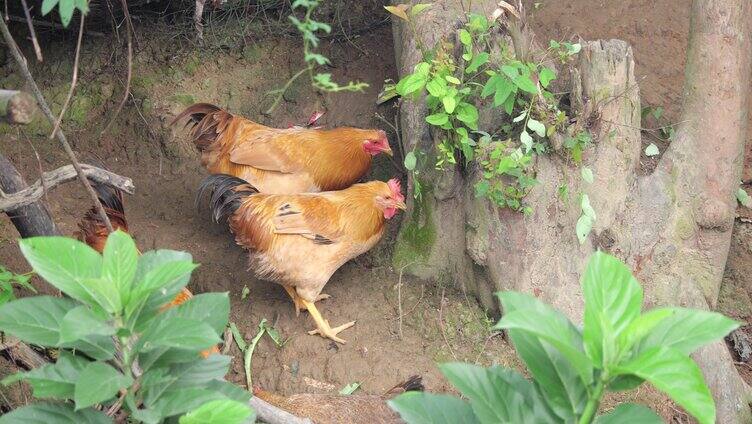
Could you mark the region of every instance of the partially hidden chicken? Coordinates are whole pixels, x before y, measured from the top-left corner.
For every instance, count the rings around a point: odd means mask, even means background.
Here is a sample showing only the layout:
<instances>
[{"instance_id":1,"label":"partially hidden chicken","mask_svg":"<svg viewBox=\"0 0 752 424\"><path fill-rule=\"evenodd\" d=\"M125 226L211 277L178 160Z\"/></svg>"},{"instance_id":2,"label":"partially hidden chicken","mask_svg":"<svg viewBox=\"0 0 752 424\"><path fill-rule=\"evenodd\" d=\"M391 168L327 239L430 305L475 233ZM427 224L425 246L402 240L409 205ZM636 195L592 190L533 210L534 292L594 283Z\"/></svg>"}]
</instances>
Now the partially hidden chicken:
<instances>
[{"instance_id":1,"label":"partially hidden chicken","mask_svg":"<svg viewBox=\"0 0 752 424\"><path fill-rule=\"evenodd\" d=\"M422 377L416 375L386 391L383 395L372 395L354 394L349 396L330 394L297 394L289 396L283 396L254 387L254 395L260 399L265 401L296 416L309 419L317 424L339 424L343 423L356 424L394 424L403 423L398 414L392 410L385 402L391 398L408 391L423 391Z\"/></svg>"},{"instance_id":2,"label":"partially hidden chicken","mask_svg":"<svg viewBox=\"0 0 752 424\"><path fill-rule=\"evenodd\" d=\"M355 324L354 321L332 328L315 307L314 302L330 297L320 293L333 273L349 260L371 249L382 237L386 221L394 216L398 209L405 209L404 197L398 180L392 179L387 182L375 181L357 184L340 191L286 195L260 194L254 186L237 177L219 174L206 177L201 185L197 199L202 199L206 191L210 192L210 208L216 221L227 219L238 244L249 250L250 266L258 278L275 282L283 286L294 302L296 311L308 310L317 327L308 334L317 334L341 343L345 343L337 334Z\"/></svg>"},{"instance_id":3,"label":"partially hidden chicken","mask_svg":"<svg viewBox=\"0 0 752 424\"><path fill-rule=\"evenodd\" d=\"M95 190L112 225L113 229L128 233L128 223L126 219L123 204L122 192L118 189L98 182L89 181ZM102 221L96 208L92 207L84 216L78 226L79 230L76 234L79 240L87 244L99 253L103 252L109 232L106 225ZM184 303L194 296L187 288L183 288L181 292L169 303L162 306L161 311ZM201 356L205 358L214 353L219 353L218 347L216 346L201 352Z\"/></svg>"},{"instance_id":4,"label":"partially hidden chicken","mask_svg":"<svg viewBox=\"0 0 752 424\"><path fill-rule=\"evenodd\" d=\"M283 129L270 128L206 103L197 103L187 108L173 120L172 125L188 117L187 125L191 126L189 137L201 154L202 165L212 174L228 174L244 179L254 186L260 193L275 194L287 194L339 190L348 187L363 177L370 168L372 157L380 153L393 154L384 131L346 127L324 129L310 127L321 115L314 114L307 126L294 126Z\"/></svg>"}]
</instances>

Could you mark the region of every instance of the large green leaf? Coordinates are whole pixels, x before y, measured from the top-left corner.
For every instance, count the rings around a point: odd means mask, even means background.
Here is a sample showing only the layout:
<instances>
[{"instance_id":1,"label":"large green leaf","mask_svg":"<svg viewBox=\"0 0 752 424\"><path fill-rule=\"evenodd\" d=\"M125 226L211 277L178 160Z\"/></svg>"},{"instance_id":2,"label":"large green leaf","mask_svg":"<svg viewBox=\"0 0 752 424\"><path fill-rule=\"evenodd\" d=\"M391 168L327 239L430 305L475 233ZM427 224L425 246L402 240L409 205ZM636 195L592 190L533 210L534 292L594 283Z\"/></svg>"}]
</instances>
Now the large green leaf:
<instances>
[{"instance_id":1,"label":"large green leaf","mask_svg":"<svg viewBox=\"0 0 752 424\"><path fill-rule=\"evenodd\" d=\"M671 347L687 355L704 345L723 338L732 331L739 327L739 323L718 313L702 310L682 308L673 308L674 312L671 316L660 322L643 340L639 346L641 351L659 346Z\"/></svg>"},{"instance_id":2,"label":"large green leaf","mask_svg":"<svg viewBox=\"0 0 752 424\"><path fill-rule=\"evenodd\" d=\"M65 315L78 305L72 299L47 296L34 296L20 299L6 303L0 306L0 330L13 335L29 343L44 346L52 347L57 346L60 338L60 327Z\"/></svg>"},{"instance_id":3,"label":"large green leaf","mask_svg":"<svg viewBox=\"0 0 752 424\"><path fill-rule=\"evenodd\" d=\"M68 404L38 403L19 408L0 416L0 424L16 424L20 423L29 424L103 424L113 423L112 419L102 412L91 409L78 411L74 411L72 405Z\"/></svg>"},{"instance_id":4,"label":"large green leaf","mask_svg":"<svg viewBox=\"0 0 752 424\"><path fill-rule=\"evenodd\" d=\"M475 415L480 423L519 423L528 421L539 423L557 423L559 420L553 416L546 406L540 394L532 383L515 371L496 366L488 368L462 363L447 363L440 366L441 371L447 378L463 395L469 399Z\"/></svg>"},{"instance_id":5,"label":"large green leaf","mask_svg":"<svg viewBox=\"0 0 752 424\"><path fill-rule=\"evenodd\" d=\"M211 401L226 398L222 393L204 388L195 387L191 388L181 388L164 392L153 405L147 405L161 414L166 417L182 414L195 409L206 403Z\"/></svg>"},{"instance_id":6,"label":"large green leaf","mask_svg":"<svg viewBox=\"0 0 752 424\"><path fill-rule=\"evenodd\" d=\"M110 325L91 311L91 309L83 305L70 310L63 318L60 325L60 338L59 343L62 344L76 341L90 335L103 335L107 336L115 334L115 328Z\"/></svg>"},{"instance_id":7,"label":"large green leaf","mask_svg":"<svg viewBox=\"0 0 752 424\"><path fill-rule=\"evenodd\" d=\"M127 304L127 297L129 293L136 273L138 260L138 251L134 241L127 233L118 230L108 236L103 253L102 276L116 287L123 304Z\"/></svg>"},{"instance_id":8,"label":"large green leaf","mask_svg":"<svg viewBox=\"0 0 752 424\"><path fill-rule=\"evenodd\" d=\"M164 393L183 388L204 387L213 380L221 380L226 374L229 368L230 357L222 355L212 355L206 359L200 358L194 353L194 361L187 363L175 364L168 368L156 369L147 373L148 378L145 378L142 387L145 393L144 401L148 405L154 405Z\"/></svg>"},{"instance_id":9,"label":"large green leaf","mask_svg":"<svg viewBox=\"0 0 752 424\"><path fill-rule=\"evenodd\" d=\"M643 297L643 290L624 263L614 257L600 251L591 255L582 280L582 288L585 301L583 337L586 352L596 365L604 367L617 360L618 352L616 340L640 314Z\"/></svg>"},{"instance_id":10,"label":"large green leaf","mask_svg":"<svg viewBox=\"0 0 752 424\"><path fill-rule=\"evenodd\" d=\"M587 401L587 392L586 387L577 371L561 352L548 343L529 333L519 330L511 329L507 332L518 353L527 366L545 396L546 400L557 415L566 421L573 421L583 410ZM556 311L529 295L516 292L507 292L499 294L503 309L508 314L520 309L530 310L532 314L541 311L542 316L558 316L558 320L569 321ZM568 333L578 331L570 322Z\"/></svg>"},{"instance_id":11,"label":"large green leaf","mask_svg":"<svg viewBox=\"0 0 752 424\"><path fill-rule=\"evenodd\" d=\"M595 424L663 424L662 419L652 410L642 405L627 403L623 403L616 407L614 410L607 414L599 416L595 419Z\"/></svg>"},{"instance_id":12,"label":"large green leaf","mask_svg":"<svg viewBox=\"0 0 752 424\"><path fill-rule=\"evenodd\" d=\"M224 397L241 402L247 402L250 400L251 396L249 392L234 384L223 380L213 380L206 385L206 388L215 392L224 395Z\"/></svg>"},{"instance_id":13,"label":"large green leaf","mask_svg":"<svg viewBox=\"0 0 752 424\"><path fill-rule=\"evenodd\" d=\"M145 311L148 319L160 308L165 304L170 302L174 297L189 281L191 273L198 266L191 261L187 260L180 260L159 263L145 273L141 279L137 278L126 309L126 317L132 325L137 318L141 318L140 314ZM144 328L137 328L138 331Z\"/></svg>"},{"instance_id":14,"label":"large green leaf","mask_svg":"<svg viewBox=\"0 0 752 424\"><path fill-rule=\"evenodd\" d=\"M242 424L248 422L255 422L255 415L253 409L248 405L244 403L227 399L221 399L208 402L196 409L179 418L179 424Z\"/></svg>"},{"instance_id":15,"label":"large green leaf","mask_svg":"<svg viewBox=\"0 0 752 424\"><path fill-rule=\"evenodd\" d=\"M111 366L102 362L93 362L88 365L80 374L75 386L74 395L74 399L76 406L76 411L114 398L120 389L127 389L132 383L132 378L121 373Z\"/></svg>"},{"instance_id":16,"label":"large green leaf","mask_svg":"<svg viewBox=\"0 0 752 424\"><path fill-rule=\"evenodd\" d=\"M139 344L144 350L148 350L158 347L169 347L199 351L210 347L220 341L219 337L209 324L196 320L177 317L172 317L160 321L139 338Z\"/></svg>"},{"instance_id":17,"label":"large green leaf","mask_svg":"<svg viewBox=\"0 0 752 424\"><path fill-rule=\"evenodd\" d=\"M66 343L61 343L59 347L80 351L96 360L101 360L105 361L114 358L115 348L112 337L94 334L85 336L85 337L74 342Z\"/></svg>"},{"instance_id":18,"label":"large green leaf","mask_svg":"<svg viewBox=\"0 0 752 424\"><path fill-rule=\"evenodd\" d=\"M94 249L79 241L70 238L60 237L33 237L20 240L19 243L21 251L26 259L37 273L48 282L69 296L91 306L97 303L90 288L84 284L84 280L101 277L102 258Z\"/></svg>"},{"instance_id":19,"label":"large green leaf","mask_svg":"<svg viewBox=\"0 0 752 424\"><path fill-rule=\"evenodd\" d=\"M626 363L615 368L616 374L628 374L635 375L649 382L658 389L670 396L673 400L696 418L702 424L715 424L715 407L713 399L699 368L692 359L682 352L673 348L663 347L655 347L644 351L638 356Z\"/></svg>"},{"instance_id":20,"label":"large green leaf","mask_svg":"<svg viewBox=\"0 0 752 424\"><path fill-rule=\"evenodd\" d=\"M66 351L61 351L58 359L55 364L50 364L22 373L18 373L8 377L3 380L3 384L8 384L20 380L24 380L28 382L33 389L33 393L36 398L69 399L73 399L75 383L81 372L86 366L90 364L90 361L73 355Z\"/></svg>"},{"instance_id":21,"label":"large green leaf","mask_svg":"<svg viewBox=\"0 0 752 424\"><path fill-rule=\"evenodd\" d=\"M634 346L641 342L643 338L647 336L661 322L675 313L675 308L656 308L641 315L630 324L625 331L620 334L617 340L619 348L623 353L627 353Z\"/></svg>"},{"instance_id":22,"label":"large green leaf","mask_svg":"<svg viewBox=\"0 0 752 424\"><path fill-rule=\"evenodd\" d=\"M461 423L466 424L479 423L469 403L450 395L418 392L407 392L388 401L387 404L400 415L407 424L454 424Z\"/></svg>"},{"instance_id":23,"label":"large green leaf","mask_svg":"<svg viewBox=\"0 0 752 424\"><path fill-rule=\"evenodd\" d=\"M171 308L164 312L159 319L165 319L173 316L191 319L204 322L211 326L217 334L221 334L227 325L229 319L230 303L228 293L207 293L197 295L177 307Z\"/></svg>"}]
</instances>

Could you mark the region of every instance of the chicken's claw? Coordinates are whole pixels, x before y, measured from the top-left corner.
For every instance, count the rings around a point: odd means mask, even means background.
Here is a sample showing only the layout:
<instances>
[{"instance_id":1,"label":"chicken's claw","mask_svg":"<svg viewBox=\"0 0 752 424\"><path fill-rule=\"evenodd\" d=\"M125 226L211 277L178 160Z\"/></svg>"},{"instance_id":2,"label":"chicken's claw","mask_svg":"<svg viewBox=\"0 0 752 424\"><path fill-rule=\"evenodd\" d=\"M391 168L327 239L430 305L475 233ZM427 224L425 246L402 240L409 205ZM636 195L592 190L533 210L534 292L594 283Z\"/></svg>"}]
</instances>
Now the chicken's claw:
<instances>
[{"instance_id":1,"label":"chicken's claw","mask_svg":"<svg viewBox=\"0 0 752 424\"><path fill-rule=\"evenodd\" d=\"M324 321L327 326L323 330L319 328L307 332L310 335L315 335L317 334L323 337L328 338L334 341L342 344L346 344L346 341L336 336L338 333L351 327L355 325L356 321L352 321L334 328L329 327L328 321Z\"/></svg>"}]
</instances>

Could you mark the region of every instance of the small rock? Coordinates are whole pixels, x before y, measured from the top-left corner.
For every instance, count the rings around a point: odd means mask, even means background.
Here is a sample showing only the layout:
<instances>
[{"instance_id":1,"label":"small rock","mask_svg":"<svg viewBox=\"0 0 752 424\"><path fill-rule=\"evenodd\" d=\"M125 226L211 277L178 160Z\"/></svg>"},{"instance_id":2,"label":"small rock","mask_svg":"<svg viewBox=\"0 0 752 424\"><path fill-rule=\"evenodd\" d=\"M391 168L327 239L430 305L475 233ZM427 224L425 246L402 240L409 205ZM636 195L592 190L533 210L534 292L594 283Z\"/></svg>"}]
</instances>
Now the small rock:
<instances>
[{"instance_id":1,"label":"small rock","mask_svg":"<svg viewBox=\"0 0 752 424\"><path fill-rule=\"evenodd\" d=\"M730 334L729 337L733 345L734 350L742 361L747 362L752 356L752 338L742 329L737 329Z\"/></svg>"}]
</instances>

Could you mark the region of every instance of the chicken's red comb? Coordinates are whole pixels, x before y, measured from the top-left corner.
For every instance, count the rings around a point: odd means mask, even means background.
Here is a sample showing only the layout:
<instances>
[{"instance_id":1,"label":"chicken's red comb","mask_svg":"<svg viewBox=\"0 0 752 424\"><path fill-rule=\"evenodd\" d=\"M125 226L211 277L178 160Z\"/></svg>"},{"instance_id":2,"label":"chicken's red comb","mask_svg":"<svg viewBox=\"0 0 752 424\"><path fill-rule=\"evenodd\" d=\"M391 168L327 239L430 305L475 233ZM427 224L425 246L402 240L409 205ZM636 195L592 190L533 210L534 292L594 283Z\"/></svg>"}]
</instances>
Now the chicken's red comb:
<instances>
[{"instance_id":1,"label":"chicken's red comb","mask_svg":"<svg viewBox=\"0 0 752 424\"><path fill-rule=\"evenodd\" d=\"M388 186L392 192L394 196L400 199L404 199L404 197L401 192L401 183L398 179L394 178L391 178L387 183Z\"/></svg>"}]
</instances>

